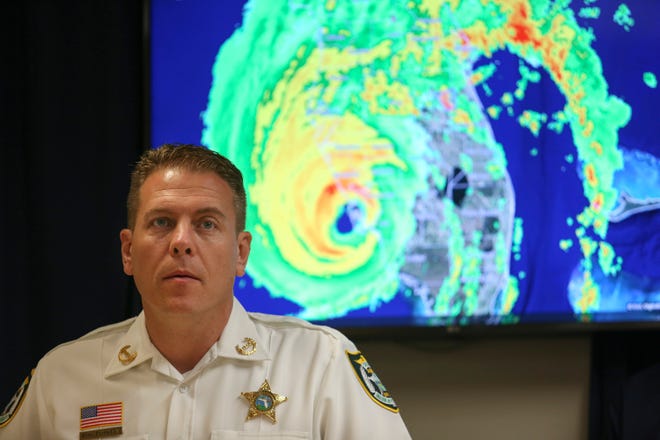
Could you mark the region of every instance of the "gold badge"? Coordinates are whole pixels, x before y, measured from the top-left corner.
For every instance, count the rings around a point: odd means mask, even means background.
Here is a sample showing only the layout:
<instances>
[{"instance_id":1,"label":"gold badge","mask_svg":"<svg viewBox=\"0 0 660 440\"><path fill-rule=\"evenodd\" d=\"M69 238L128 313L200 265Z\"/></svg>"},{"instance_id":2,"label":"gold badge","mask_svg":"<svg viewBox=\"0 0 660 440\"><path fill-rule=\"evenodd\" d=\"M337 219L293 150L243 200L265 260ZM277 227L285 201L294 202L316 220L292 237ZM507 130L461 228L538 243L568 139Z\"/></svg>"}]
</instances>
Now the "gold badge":
<instances>
[{"instance_id":1,"label":"gold badge","mask_svg":"<svg viewBox=\"0 0 660 440\"><path fill-rule=\"evenodd\" d=\"M237 352L242 355L248 356L254 354L256 351L256 341L251 338L247 337L242 340L242 345L236 345L235 347Z\"/></svg>"},{"instance_id":2,"label":"gold badge","mask_svg":"<svg viewBox=\"0 0 660 440\"><path fill-rule=\"evenodd\" d=\"M266 379L259 390L254 392L242 392L241 395L251 404L247 414L246 421L258 416L259 415L263 415L272 421L272 423L276 423L275 407L287 400L287 396L280 395L272 392L269 384Z\"/></svg>"},{"instance_id":3,"label":"gold badge","mask_svg":"<svg viewBox=\"0 0 660 440\"><path fill-rule=\"evenodd\" d=\"M137 356L137 352L133 350L131 350L131 346L129 345L124 345L120 350L118 354L118 359L123 365L127 365L134 361L135 360Z\"/></svg>"}]
</instances>

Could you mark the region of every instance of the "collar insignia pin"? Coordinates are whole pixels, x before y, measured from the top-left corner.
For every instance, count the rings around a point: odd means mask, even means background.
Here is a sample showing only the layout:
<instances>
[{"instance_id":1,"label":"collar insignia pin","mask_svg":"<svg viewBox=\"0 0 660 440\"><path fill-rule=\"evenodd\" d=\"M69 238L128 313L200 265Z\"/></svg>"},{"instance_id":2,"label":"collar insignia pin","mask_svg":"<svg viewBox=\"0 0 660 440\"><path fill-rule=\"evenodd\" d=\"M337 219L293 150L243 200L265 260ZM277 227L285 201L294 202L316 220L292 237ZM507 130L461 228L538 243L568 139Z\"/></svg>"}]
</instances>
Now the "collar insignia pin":
<instances>
[{"instance_id":1,"label":"collar insignia pin","mask_svg":"<svg viewBox=\"0 0 660 440\"><path fill-rule=\"evenodd\" d=\"M245 337L242 342L242 345L236 345L235 348L238 353L242 355L247 356L254 354L256 351L256 342L253 338Z\"/></svg>"},{"instance_id":2,"label":"collar insignia pin","mask_svg":"<svg viewBox=\"0 0 660 440\"><path fill-rule=\"evenodd\" d=\"M243 397L248 401L250 405L247 416L245 420L247 421L257 416L262 415L270 419L273 424L277 422L276 417L275 408L280 404L286 401L288 397L277 394L272 391L267 380L266 379L258 391L250 392L242 392L241 395Z\"/></svg>"},{"instance_id":3,"label":"collar insignia pin","mask_svg":"<svg viewBox=\"0 0 660 440\"><path fill-rule=\"evenodd\" d=\"M127 365L131 363L136 359L137 355L136 351L131 349L131 345L124 345L120 350L118 354L118 359L123 365Z\"/></svg>"}]
</instances>

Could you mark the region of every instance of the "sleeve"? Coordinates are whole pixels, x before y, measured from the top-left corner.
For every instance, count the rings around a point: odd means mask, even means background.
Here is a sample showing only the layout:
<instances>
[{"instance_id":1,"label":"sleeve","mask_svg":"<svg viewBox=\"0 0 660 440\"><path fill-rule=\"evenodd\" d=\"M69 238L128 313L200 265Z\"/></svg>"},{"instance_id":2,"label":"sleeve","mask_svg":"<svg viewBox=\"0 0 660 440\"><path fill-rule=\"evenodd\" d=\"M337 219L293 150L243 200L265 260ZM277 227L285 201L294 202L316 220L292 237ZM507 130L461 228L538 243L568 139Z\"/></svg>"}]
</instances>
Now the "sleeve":
<instances>
[{"instance_id":1,"label":"sleeve","mask_svg":"<svg viewBox=\"0 0 660 440\"><path fill-rule=\"evenodd\" d=\"M411 438L393 398L362 354L351 341L341 335L333 346L333 354L328 365L320 391L319 407L316 416L322 440L365 439L370 438L404 440Z\"/></svg>"},{"instance_id":2,"label":"sleeve","mask_svg":"<svg viewBox=\"0 0 660 440\"><path fill-rule=\"evenodd\" d=\"M33 439L38 439L45 438L42 434L44 409L39 391L39 377L38 370L33 370L30 375L26 378L0 415L0 440Z\"/></svg>"}]
</instances>

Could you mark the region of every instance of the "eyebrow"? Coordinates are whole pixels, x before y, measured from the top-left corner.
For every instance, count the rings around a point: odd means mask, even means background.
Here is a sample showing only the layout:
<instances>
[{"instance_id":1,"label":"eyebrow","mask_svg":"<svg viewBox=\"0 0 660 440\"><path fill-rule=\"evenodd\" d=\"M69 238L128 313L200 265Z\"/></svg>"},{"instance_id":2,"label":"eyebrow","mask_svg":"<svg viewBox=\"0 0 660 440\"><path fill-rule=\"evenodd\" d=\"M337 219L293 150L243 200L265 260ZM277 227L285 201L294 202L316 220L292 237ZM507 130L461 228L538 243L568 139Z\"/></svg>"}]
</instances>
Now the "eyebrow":
<instances>
[{"instance_id":1,"label":"eyebrow","mask_svg":"<svg viewBox=\"0 0 660 440\"><path fill-rule=\"evenodd\" d=\"M217 208L213 207L205 207L195 211L196 216L202 215L213 214L225 220L226 216L222 211ZM163 215L174 215L174 210L166 208L155 208L148 211L144 213L144 218L149 218L154 216Z\"/></svg>"},{"instance_id":2,"label":"eyebrow","mask_svg":"<svg viewBox=\"0 0 660 440\"><path fill-rule=\"evenodd\" d=\"M196 215L211 214L215 214L225 220L226 216L222 211L217 208L213 207L206 207L208 208L203 208L196 211L195 212Z\"/></svg>"}]
</instances>

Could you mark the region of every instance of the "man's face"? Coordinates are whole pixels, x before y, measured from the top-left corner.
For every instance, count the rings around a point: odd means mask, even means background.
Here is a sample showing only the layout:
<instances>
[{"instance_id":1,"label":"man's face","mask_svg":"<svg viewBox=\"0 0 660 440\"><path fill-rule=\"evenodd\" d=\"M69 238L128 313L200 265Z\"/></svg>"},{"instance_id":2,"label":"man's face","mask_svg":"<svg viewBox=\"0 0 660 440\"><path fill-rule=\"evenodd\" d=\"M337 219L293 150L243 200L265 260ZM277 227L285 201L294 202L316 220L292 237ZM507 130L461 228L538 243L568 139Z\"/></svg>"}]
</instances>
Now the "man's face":
<instances>
[{"instance_id":1,"label":"man's face","mask_svg":"<svg viewBox=\"0 0 660 440\"><path fill-rule=\"evenodd\" d=\"M132 276L141 295L145 312L166 314L175 313L197 314L230 310L233 296L233 285L235 277L244 275L250 249L251 235L247 232L236 233L236 214L234 209L232 192L228 184L213 172L192 172L179 169L166 168L155 172L146 179L140 190L138 207L134 230L125 229L120 232L124 272Z\"/></svg>"}]
</instances>

